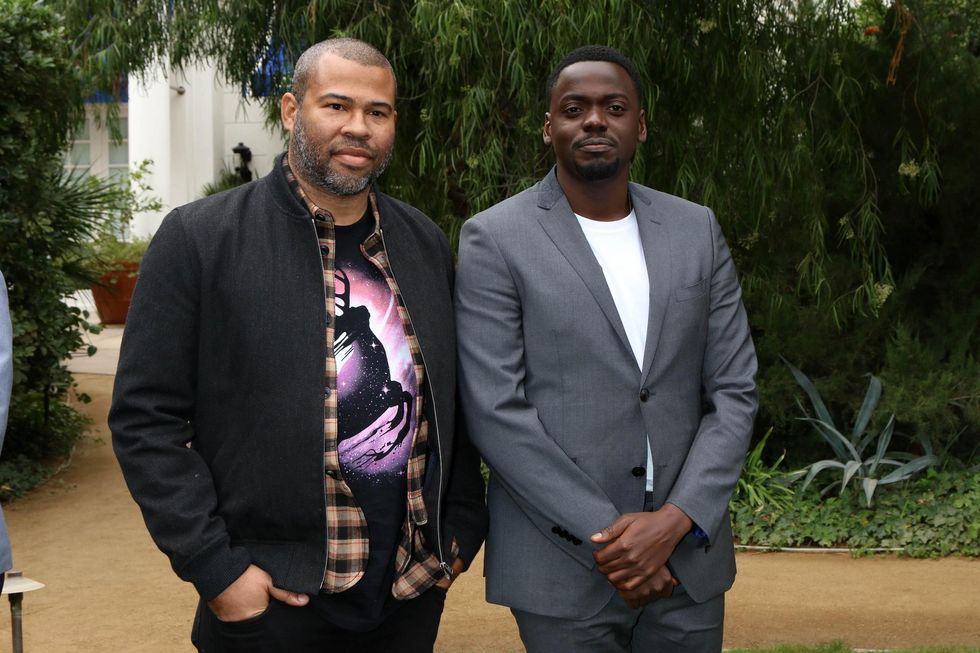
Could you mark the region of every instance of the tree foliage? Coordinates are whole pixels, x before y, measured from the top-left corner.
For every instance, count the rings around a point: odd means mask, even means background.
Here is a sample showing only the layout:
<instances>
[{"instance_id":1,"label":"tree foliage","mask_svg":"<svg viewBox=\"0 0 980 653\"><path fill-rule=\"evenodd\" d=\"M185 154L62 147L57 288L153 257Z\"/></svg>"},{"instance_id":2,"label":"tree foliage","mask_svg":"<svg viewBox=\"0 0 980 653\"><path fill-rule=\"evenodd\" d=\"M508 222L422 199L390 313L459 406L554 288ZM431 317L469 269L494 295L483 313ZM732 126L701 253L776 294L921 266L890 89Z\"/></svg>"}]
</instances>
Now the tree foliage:
<instances>
[{"instance_id":1,"label":"tree foliage","mask_svg":"<svg viewBox=\"0 0 980 653\"><path fill-rule=\"evenodd\" d=\"M276 0L176 0L166 3L131 0L64 1L60 4L72 28L75 49L88 79L105 86L124 72L150 74L162 65L177 67L206 59L247 93L263 95L272 122L289 79L289 66L308 45L331 36L353 36L375 44L390 57L399 78L397 159L384 180L388 190L428 212L454 239L464 219L530 184L548 170L553 159L539 136L545 110L543 80L559 58L575 46L595 42L615 46L637 62L646 81L645 107L650 136L633 163L633 179L714 207L736 257L763 366L761 426L789 427L794 384L776 358L780 353L814 373L830 401L846 406L861 373L874 369L901 397L907 369L953 359L959 367L945 387L927 389L958 426L980 436L980 374L976 359L980 300L974 294L980 270L969 244L977 239L977 143L979 6L966 0L866 0L856 7L849 0L600 0L585 3L568 0ZM925 408L913 419L928 419ZM910 337L898 340L900 326ZM907 355L891 354L901 345Z\"/></svg>"},{"instance_id":2,"label":"tree foliage","mask_svg":"<svg viewBox=\"0 0 980 653\"><path fill-rule=\"evenodd\" d=\"M73 381L63 361L83 345L82 334L90 327L82 312L63 303L80 285L80 244L97 233L108 214L127 204L128 193L96 179L69 176L62 165L69 133L83 115L82 84L63 28L51 9L23 0L3 0L0 15L0 69L4 82L0 87L0 219L0 266L8 286L14 334L14 383L4 453L7 460L23 456L34 460L65 453L84 426L85 420L64 402Z\"/></svg>"}]
</instances>

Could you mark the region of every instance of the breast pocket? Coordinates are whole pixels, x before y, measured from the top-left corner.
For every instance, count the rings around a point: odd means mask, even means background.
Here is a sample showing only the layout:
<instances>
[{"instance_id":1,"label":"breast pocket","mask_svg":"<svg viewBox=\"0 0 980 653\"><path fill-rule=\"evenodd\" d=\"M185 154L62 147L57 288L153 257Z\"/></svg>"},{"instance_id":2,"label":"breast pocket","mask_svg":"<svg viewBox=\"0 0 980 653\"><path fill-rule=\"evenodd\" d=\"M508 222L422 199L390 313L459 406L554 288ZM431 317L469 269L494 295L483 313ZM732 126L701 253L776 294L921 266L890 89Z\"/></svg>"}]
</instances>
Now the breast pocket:
<instances>
[{"instance_id":1,"label":"breast pocket","mask_svg":"<svg viewBox=\"0 0 980 653\"><path fill-rule=\"evenodd\" d=\"M702 296L707 292L708 285L707 280L703 278L696 283L689 286L679 288L675 290L675 302L686 302Z\"/></svg>"}]
</instances>

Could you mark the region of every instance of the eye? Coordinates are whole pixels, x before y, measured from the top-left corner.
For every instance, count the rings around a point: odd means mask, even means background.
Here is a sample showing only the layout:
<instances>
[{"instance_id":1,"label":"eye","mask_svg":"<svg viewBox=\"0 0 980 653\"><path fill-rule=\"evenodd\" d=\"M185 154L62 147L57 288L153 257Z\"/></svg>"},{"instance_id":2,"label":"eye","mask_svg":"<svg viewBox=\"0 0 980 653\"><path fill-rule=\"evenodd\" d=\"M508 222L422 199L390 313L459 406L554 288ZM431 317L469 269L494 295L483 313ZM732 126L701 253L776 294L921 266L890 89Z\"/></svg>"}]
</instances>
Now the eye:
<instances>
[{"instance_id":1,"label":"eye","mask_svg":"<svg viewBox=\"0 0 980 653\"><path fill-rule=\"evenodd\" d=\"M581 112L581 107L574 105L573 105L562 108L562 113L573 115Z\"/></svg>"},{"instance_id":2,"label":"eye","mask_svg":"<svg viewBox=\"0 0 980 653\"><path fill-rule=\"evenodd\" d=\"M338 103L330 103L325 106L331 110L335 110L340 111L344 110L344 106L342 104Z\"/></svg>"},{"instance_id":3,"label":"eye","mask_svg":"<svg viewBox=\"0 0 980 653\"><path fill-rule=\"evenodd\" d=\"M612 104L609 108L610 111L614 113L622 113L626 111L626 107L620 104Z\"/></svg>"}]
</instances>

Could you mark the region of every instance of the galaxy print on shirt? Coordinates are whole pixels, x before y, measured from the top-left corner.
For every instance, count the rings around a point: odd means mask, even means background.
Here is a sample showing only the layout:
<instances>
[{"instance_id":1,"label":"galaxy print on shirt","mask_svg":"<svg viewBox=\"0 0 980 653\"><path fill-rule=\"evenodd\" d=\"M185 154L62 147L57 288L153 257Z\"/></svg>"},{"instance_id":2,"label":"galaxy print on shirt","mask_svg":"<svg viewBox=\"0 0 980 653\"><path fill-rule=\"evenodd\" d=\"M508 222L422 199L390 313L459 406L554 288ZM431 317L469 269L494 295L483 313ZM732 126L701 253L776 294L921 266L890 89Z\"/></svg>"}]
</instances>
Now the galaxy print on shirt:
<instances>
[{"instance_id":1,"label":"galaxy print on shirt","mask_svg":"<svg viewBox=\"0 0 980 653\"><path fill-rule=\"evenodd\" d=\"M368 259L339 261L335 274L335 356L337 363L338 418L339 423L338 450L344 477L373 477L377 483L395 477L404 477L417 419L414 410L417 382L409 346L394 298L382 274Z\"/></svg>"}]
</instances>

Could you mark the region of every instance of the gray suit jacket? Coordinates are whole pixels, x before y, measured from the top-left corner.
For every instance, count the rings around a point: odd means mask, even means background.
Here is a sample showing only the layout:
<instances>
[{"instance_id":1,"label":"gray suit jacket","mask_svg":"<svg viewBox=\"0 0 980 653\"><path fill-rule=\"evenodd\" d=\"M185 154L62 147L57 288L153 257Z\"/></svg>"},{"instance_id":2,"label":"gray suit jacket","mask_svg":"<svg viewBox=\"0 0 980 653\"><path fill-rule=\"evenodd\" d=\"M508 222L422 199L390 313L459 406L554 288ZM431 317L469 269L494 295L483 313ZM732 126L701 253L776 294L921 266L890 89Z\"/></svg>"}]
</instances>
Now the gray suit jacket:
<instances>
[{"instance_id":1,"label":"gray suit jacket","mask_svg":"<svg viewBox=\"0 0 980 653\"><path fill-rule=\"evenodd\" d=\"M603 607L614 590L595 566L589 537L624 513L643 510L647 436L653 455L655 504L670 502L684 510L711 538L706 547L691 535L682 540L668 564L695 601L704 601L730 588L736 571L727 505L748 447L757 402L755 384L756 360L732 258L711 210L640 185L629 184L650 280L650 314L643 367L639 369L601 269L552 171L541 183L467 220L461 232L456 292L461 398L471 436L493 471L489 488L490 530L486 545L487 600L547 616L584 620Z\"/></svg>"},{"instance_id":2,"label":"gray suit jacket","mask_svg":"<svg viewBox=\"0 0 980 653\"><path fill-rule=\"evenodd\" d=\"M0 272L0 449L2 449L10 403L13 375L12 344L12 326L9 311L8 300L5 280ZM10 569L12 564L9 538L2 511L0 509L0 573Z\"/></svg>"}]
</instances>

